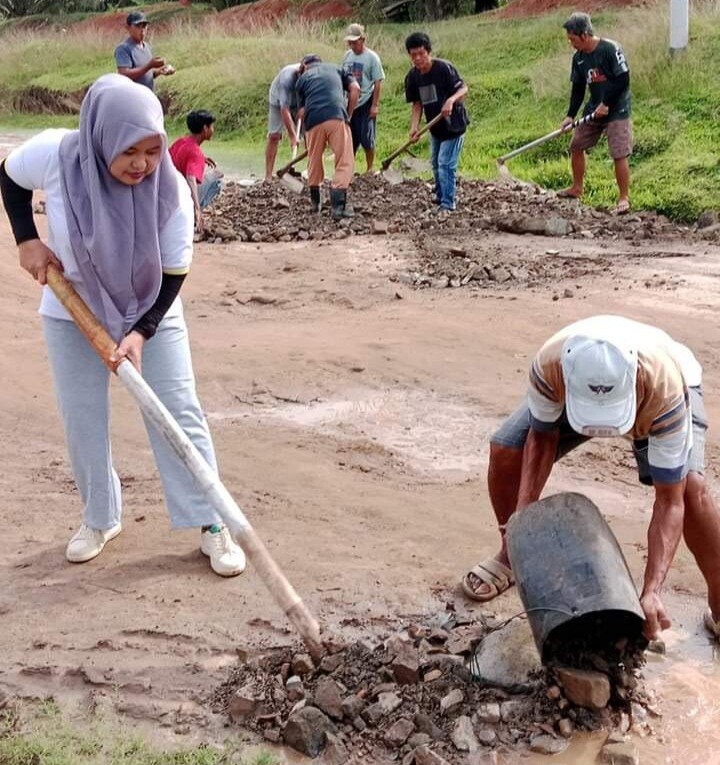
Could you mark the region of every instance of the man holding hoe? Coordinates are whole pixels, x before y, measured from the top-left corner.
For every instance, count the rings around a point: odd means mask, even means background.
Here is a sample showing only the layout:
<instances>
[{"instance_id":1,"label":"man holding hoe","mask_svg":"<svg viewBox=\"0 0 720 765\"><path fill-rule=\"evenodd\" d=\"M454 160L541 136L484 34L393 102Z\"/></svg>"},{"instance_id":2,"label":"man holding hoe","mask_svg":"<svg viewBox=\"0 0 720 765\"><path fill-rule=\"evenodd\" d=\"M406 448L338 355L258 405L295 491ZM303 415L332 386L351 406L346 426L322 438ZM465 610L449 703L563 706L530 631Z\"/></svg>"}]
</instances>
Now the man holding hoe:
<instances>
[{"instance_id":1,"label":"man holding hoe","mask_svg":"<svg viewBox=\"0 0 720 765\"><path fill-rule=\"evenodd\" d=\"M590 16L584 13L573 13L564 24L568 40L575 51L572 61L571 75L572 89L568 113L560 127L568 130L583 102L587 85L591 93L583 112L584 116L595 113L592 120L577 127L570 143L573 182L570 187L559 192L558 197L582 198L586 161L585 152L595 146L604 132L607 133L609 152L614 161L616 181L619 189L619 199L614 211L618 214L626 214L630 208L629 194L630 172L628 159L632 152L633 143L631 113L631 98L629 86L629 70L625 54L618 43L594 35Z\"/></svg>"},{"instance_id":2,"label":"man holding hoe","mask_svg":"<svg viewBox=\"0 0 720 765\"><path fill-rule=\"evenodd\" d=\"M704 616L705 627L720 640L720 514L704 478L704 452L707 423L702 396L702 368L690 350L657 328L618 316L596 316L576 322L554 334L539 350L530 368L527 398L491 438L488 488L501 536L501 548L495 556L479 563L464 576L461 587L470 599L487 603L515 583L506 548L505 527L511 515L539 499L555 461L592 437L623 436L631 440L640 482L654 487L653 513L648 532L647 560L640 601L646 618L645 635L651 640L671 625L660 597L662 586L682 536L693 554L708 586L708 608Z\"/></svg>"}]
</instances>

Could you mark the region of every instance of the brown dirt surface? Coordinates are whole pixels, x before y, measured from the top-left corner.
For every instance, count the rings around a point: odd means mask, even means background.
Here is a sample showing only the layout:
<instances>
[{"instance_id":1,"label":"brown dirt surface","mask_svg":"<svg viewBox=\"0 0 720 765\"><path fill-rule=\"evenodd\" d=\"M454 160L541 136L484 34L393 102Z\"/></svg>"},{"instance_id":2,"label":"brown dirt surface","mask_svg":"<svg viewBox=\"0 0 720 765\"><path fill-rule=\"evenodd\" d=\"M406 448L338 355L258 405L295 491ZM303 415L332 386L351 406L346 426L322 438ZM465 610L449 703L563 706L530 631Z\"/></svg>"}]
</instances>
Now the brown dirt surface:
<instances>
[{"instance_id":1,"label":"brown dirt surface","mask_svg":"<svg viewBox=\"0 0 720 765\"><path fill-rule=\"evenodd\" d=\"M569 13L573 11L582 11L588 13L593 13L615 8L620 8L634 6L649 6L653 0L578 0L574 2L567 0L513 0L497 12L501 18L519 18L531 16L536 16L555 11L561 8L567 8Z\"/></svg>"},{"instance_id":2,"label":"brown dirt surface","mask_svg":"<svg viewBox=\"0 0 720 765\"><path fill-rule=\"evenodd\" d=\"M290 16L305 21L323 21L353 17L357 13L352 5L344 0L313 0L298 5L285 0L260 0L256 2L235 6L222 11L217 18L221 24L229 28L246 29L269 26Z\"/></svg>"},{"instance_id":3,"label":"brown dirt surface","mask_svg":"<svg viewBox=\"0 0 720 765\"><path fill-rule=\"evenodd\" d=\"M523 395L531 356L552 331L583 316L614 312L657 324L691 346L704 365L706 403L711 424L720 417L719 246L646 213L615 223L605 212L561 207L553 196L529 188L461 186L461 212L440 221L413 184L413 199L395 205L419 224L384 235L352 234L321 216L323 235L316 240L200 242L183 294L199 391L215 439L223 481L327 634L376 646L414 623L424 626L451 607L482 625L523 611L514 588L488 605L467 602L456 585L469 567L496 551L497 535L485 481L488 437ZM302 646L252 567L237 579L223 580L210 573L195 530L170 531L154 462L137 408L117 381L112 384L113 451L124 494L123 531L94 562L73 566L64 559L65 544L81 521L81 508L66 456L37 311L39 289L11 256L0 260L4 296L0 304L3 469L0 473L0 523L4 531L0 560L0 696L23 702L53 697L76 720L117 717L161 745L211 743L254 735L212 706L212 699L252 658ZM690 553L681 546L666 582L664 601L674 625L665 635L669 651L642 670L661 717L648 721L657 735L637 739L643 765L675 760L700 765L720 742L704 710L715 710L720 688L710 645L698 621L706 590ZM636 480L627 444L615 440L594 442L567 456L554 470L547 491L579 491L591 498L609 521L636 581L641 583L652 497ZM574 224L567 236L507 231L499 219L536 217L545 206ZM269 228L287 212L237 195L246 227ZM602 741L581 736L571 741L567 762L593 762ZM718 441L711 428L707 450L708 478L717 481ZM0 243L8 254L15 252L8 222L2 217ZM527 763L527 728L520 729L517 745ZM352 201L370 206L357 185ZM302 196L289 205L308 205Z\"/></svg>"}]
</instances>

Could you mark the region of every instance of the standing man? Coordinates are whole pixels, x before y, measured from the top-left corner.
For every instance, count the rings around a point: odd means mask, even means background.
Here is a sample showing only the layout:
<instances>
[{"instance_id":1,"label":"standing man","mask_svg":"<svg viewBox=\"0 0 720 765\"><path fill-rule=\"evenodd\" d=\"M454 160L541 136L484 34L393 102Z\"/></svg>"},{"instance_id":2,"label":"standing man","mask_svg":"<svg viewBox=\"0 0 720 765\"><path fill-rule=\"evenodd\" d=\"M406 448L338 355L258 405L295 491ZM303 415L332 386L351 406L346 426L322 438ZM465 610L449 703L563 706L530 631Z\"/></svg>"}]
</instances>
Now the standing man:
<instances>
[{"instance_id":1,"label":"standing man","mask_svg":"<svg viewBox=\"0 0 720 765\"><path fill-rule=\"evenodd\" d=\"M406 38L405 45L413 65L405 79L406 101L412 104L410 139L417 142L420 120L424 110L427 123L442 113L443 119L431 128L431 160L435 189L435 200L440 210L449 212L456 210L456 178L458 162L464 141L464 135L469 121L463 102L469 90L453 65L448 61L433 58L430 38L424 33L416 32Z\"/></svg>"},{"instance_id":2,"label":"standing man","mask_svg":"<svg viewBox=\"0 0 720 765\"><path fill-rule=\"evenodd\" d=\"M360 94L357 106L353 112L350 122L354 155L356 152L361 144L365 152L367 173L372 172L375 154L376 125L382 82L386 77L379 56L365 45L365 28L359 24L350 24L345 39L349 48L343 61L343 68L353 76L360 86Z\"/></svg>"},{"instance_id":3,"label":"standing man","mask_svg":"<svg viewBox=\"0 0 720 765\"><path fill-rule=\"evenodd\" d=\"M204 227L202 212L213 200L221 190L222 173L216 169L216 163L210 157L206 157L200 147L203 142L213 138L215 117L205 109L189 112L185 120L190 134L176 140L169 149L170 156L175 167L186 180L190 188L194 206L195 228L198 233L203 233ZM206 164L211 169L206 172Z\"/></svg>"},{"instance_id":4,"label":"standing man","mask_svg":"<svg viewBox=\"0 0 720 765\"><path fill-rule=\"evenodd\" d=\"M660 597L665 579L680 540L683 535L707 583L709 608L704 617L707 628L720 639L720 514L704 478L704 447L708 424L703 404L702 368L690 350L657 328L619 316L596 316L576 322L553 335L536 354L530 370L527 398L491 438L488 488L501 536L501 547L496 556L480 563L465 575L462 585L467 597L487 602L514 584L505 539L505 527L512 514L539 499L555 461L592 437L624 436L631 441L640 482L654 487L654 503L648 533L647 559L640 601L646 618L645 635L651 640L671 625Z\"/></svg>"},{"instance_id":5,"label":"standing man","mask_svg":"<svg viewBox=\"0 0 720 765\"><path fill-rule=\"evenodd\" d=\"M286 130L293 150L298 146L300 138L299 131L296 124L297 114L297 99L295 87L301 68L301 64L291 64L282 68L273 80L270 87L269 94L268 132L265 159L266 163L265 181L271 180L277 155L279 144L282 138L283 126Z\"/></svg>"},{"instance_id":6,"label":"standing man","mask_svg":"<svg viewBox=\"0 0 720 765\"><path fill-rule=\"evenodd\" d=\"M354 160L349 122L358 101L360 87L352 76L334 64L321 62L320 56L309 54L302 59L302 71L296 86L300 111L303 121L308 151L308 179L314 211L320 212L321 206L320 187L324 179L323 153L327 145L333 152L335 166L331 189L332 218L352 217L353 213L347 206L347 190L351 182L354 168ZM347 109L345 103L345 92L347 92Z\"/></svg>"},{"instance_id":7,"label":"standing man","mask_svg":"<svg viewBox=\"0 0 720 765\"><path fill-rule=\"evenodd\" d=\"M136 82L154 90L154 79L159 76L175 74L175 69L161 58L154 56L149 44L145 42L148 23L145 13L134 11L127 15L126 23L128 38L115 48L115 57L118 73L127 77Z\"/></svg>"},{"instance_id":8,"label":"standing man","mask_svg":"<svg viewBox=\"0 0 720 765\"><path fill-rule=\"evenodd\" d=\"M607 133L609 152L614 161L616 181L619 189L618 203L615 209L616 214L626 214L630 208L629 192L630 180L629 158L633 147L629 69L624 52L618 43L594 36L590 15L574 12L563 25L570 43L575 50L571 70L572 91L567 115L560 126L565 129L572 123L583 101L587 85L591 93L583 111L583 116L595 113L593 121L576 127L570 146L573 182L571 187L559 192L558 196L578 199L582 197L586 164L585 152L597 144L603 132Z\"/></svg>"}]
</instances>

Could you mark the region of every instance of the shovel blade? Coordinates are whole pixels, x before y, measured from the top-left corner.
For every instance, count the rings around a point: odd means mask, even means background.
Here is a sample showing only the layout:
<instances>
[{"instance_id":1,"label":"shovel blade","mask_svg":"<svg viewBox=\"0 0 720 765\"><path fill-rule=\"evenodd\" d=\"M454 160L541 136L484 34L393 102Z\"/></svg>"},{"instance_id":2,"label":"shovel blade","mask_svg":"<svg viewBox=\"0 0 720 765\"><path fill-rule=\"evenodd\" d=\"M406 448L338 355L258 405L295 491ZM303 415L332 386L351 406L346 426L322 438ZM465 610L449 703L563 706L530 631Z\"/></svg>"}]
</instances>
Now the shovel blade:
<instances>
[{"instance_id":1,"label":"shovel blade","mask_svg":"<svg viewBox=\"0 0 720 765\"><path fill-rule=\"evenodd\" d=\"M289 190L297 194L303 193L304 187L302 180L286 173L280 176L281 183Z\"/></svg>"},{"instance_id":2,"label":"shovel blade","mask_svg":"<svg viewBox=\"0 0 720 765\"><path fill-rule=\"evenodd\" d=\"M392 168L388 168L387 170L382 171L382 176L389 184L393 185L397 185L403 182L404 178L401 172Z\"/></svg>"}]
</instances>

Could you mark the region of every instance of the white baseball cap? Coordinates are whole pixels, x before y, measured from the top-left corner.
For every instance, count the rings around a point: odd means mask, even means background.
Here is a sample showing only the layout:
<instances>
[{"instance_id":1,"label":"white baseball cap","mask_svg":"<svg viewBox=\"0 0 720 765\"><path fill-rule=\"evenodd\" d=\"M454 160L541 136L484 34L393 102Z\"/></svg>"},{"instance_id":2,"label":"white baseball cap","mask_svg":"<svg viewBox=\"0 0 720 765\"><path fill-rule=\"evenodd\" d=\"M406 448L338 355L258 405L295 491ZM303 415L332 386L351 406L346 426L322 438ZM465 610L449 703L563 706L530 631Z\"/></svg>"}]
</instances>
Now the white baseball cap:
<instances>
[{"instance_id":1,"label":"white baseball cap","mask_svg":"<svg viewBox=\"0 0 720 765\"><path fill-rule=\"evenodd\" d=\"M636 390L637 364L637 352L634 348L604 339L575 336L567 339L563 345L561 361L566 390L566 412L569 423L576 432L590 436L606 436L623 435L631 429L635 421L637 401Z\"/></svg>"}]
</instances>

